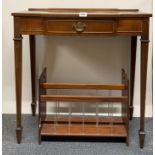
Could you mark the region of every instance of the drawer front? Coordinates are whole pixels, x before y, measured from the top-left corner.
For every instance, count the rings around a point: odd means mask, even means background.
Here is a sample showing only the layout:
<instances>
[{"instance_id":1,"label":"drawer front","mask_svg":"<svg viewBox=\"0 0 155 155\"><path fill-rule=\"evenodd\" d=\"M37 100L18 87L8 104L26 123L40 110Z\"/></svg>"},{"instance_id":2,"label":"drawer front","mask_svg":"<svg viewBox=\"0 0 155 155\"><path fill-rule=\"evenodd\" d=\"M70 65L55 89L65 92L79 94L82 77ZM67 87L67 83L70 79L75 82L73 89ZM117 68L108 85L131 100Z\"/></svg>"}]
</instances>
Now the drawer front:
<instances>
[{"instance_id":1,"label":"drawer front","mask_svg":"<svg viewBox=\"0 0 155 155\"><path fill-rule=\"evenodd\" d=\"M48 20L46 26L46 31L52 33L56 33L65 34L69 33L74 34L78 33L91 34L97 33L106 34L110 33L110 34L115 32L115 24L113 20L99 20L101 21L89 20L86 21L82 20L77 20L73 21L67 20L68 21L64 20Z\"/></svg>"}]
</instances>

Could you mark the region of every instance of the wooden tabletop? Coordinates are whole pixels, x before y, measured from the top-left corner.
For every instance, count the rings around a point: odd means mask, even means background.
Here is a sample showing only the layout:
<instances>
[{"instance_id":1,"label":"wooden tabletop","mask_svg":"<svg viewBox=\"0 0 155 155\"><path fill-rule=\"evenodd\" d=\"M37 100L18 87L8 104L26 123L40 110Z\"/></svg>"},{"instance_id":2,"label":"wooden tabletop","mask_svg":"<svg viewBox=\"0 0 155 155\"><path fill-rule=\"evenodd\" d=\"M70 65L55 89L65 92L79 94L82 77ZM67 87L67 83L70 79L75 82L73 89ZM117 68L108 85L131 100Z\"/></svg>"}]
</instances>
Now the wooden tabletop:
<instances>
[{"instance_id":1,"label":"wooden tabletop","mask_svg":"<svg viewBox=\"0 0 155 155\"><path fill-rule=\"evenodd\" d=\"M50 17L60 17L58 16L65 17L79 17L80 12L83 16L90 17L151 17L152 15L153 14L149 13L142 12L137 9L123 9L111 8L107 9L101 8L97 9L85 8L81 9L75 8L31 8L26 11L16 12L12 13L13 16L27 16Z\"/></svg>"}]
</instances>

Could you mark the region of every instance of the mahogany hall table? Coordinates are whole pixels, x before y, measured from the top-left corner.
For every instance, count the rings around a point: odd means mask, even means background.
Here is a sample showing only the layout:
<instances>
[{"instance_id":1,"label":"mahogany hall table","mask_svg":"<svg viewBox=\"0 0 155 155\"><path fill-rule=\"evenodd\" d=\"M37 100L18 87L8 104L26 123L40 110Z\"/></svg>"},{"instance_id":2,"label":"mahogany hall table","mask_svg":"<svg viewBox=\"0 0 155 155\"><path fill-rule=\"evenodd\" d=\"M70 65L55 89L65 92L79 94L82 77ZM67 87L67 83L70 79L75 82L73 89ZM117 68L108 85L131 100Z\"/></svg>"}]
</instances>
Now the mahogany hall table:
<instances>
[{"instance_id":1,"label":"mahogany hall table","mask_svg":"<svg viewBox=\"0 0 155 155\"><path fill-rule=\"evenodd\" d=\"M21 114L22 100L21 96L22 92L22 35L29 35L30 43L31 74L32 90L32 114L35 115L36 106L35 73L36 75L35 68L35 57L36 53L35 40L35 35L58 35L81 36L116 36L118 35L131 36L131 60L130 64L131 69L130 78L130 119L132 119L133 109L133 95L135 68L136 52L137 36L141 36L141 53L140 66L141 70L140 77L140 125L139 133L140 141L140 147L143 148L145 135L144 129L145 107L146 82L147 72L148 51L149 37L149 19L152 15L149 13L143 13L136 9L54 9L51 8L47 9L30 9L27 11L11 13L14 17L14 40L15 60L16 94L16 129L17 143L21 142L22 131Z\"/></svg>"}]
</instances>

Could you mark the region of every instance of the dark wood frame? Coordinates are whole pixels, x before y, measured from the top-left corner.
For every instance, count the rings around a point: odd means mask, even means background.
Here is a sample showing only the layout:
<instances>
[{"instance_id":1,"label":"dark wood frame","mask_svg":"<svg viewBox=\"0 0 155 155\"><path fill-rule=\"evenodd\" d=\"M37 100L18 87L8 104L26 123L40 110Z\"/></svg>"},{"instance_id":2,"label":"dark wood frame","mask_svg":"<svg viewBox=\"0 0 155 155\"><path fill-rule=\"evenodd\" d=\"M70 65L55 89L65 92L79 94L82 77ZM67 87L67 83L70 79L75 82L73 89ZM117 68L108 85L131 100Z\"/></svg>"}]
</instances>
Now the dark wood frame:
<instances>
[{"instance_id":1,"label":"dark wood frame","mask_svg":"<svg viewBox=\"0 0 155 155\"><path fill-rule=\"evenodd\" d=\"M17 142L20 143L21 141L22 130L21 115L21 110L22 104L21 100L22 80L22 35L30 35L31 70L32 88L32 109L33 115L35 115L36 103L35 80L36 79L35 74L35 35L72 35L76 35L81 36L85 35L92 36L109 36L120 35L131 36L131 64L130 101L130 118L132 118L133 108L133 97L134 79L136 50L136 46L137 36L141 36L141 58L140 62L141 70L141 74L140 78L141 82L140 87L140 127L139 131L140 143L140 147L143 148L144 146L144 139L145 135L144 128L145 104L146 86L147 68L148 54L149 32L149 18L153 14L139 12L138 10L122 9L123 10L117 9L30 9L30 11L14 13L11 14L14 16L14 39L15 61L15 65L16 87L16 97L17 119L16 128ZM91 32L87 32L87 28L84 32L78 32L70 29L73 28L66 25L66 29L68 29L72 32L70 33L63 31L58 27L58 31L56 33L52 33L52 26L48 25L48 21L56 19L61 20L69 20L74 23L74 21L81 21L87 24L91 28ZM88 17L79 17L79 12L88 12ZM86 21L93 20L99 23L93 27L93 22L90 26ZM107 25L107 26L99 24L103 19ZM82 28L77 25L77 29ZM114 22L109 23L109 20ZM106 33L110 31L110 33ZM49 32L48 27L50 30ZM108 29L105 28L108 27Z\"/></svg>"}]
</instances>

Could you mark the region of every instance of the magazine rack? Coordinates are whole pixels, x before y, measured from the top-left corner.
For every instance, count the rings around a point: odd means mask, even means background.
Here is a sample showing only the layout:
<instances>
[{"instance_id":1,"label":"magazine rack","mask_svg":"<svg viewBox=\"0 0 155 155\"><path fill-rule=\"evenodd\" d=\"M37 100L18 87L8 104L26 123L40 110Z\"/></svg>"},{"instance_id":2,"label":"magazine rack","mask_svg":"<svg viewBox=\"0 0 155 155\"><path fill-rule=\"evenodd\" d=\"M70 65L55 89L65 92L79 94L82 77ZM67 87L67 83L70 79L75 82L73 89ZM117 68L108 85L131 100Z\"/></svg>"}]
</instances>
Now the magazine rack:
<instances>
[{"instance_id":1,"label":"magazine rack","mask_svg":"<svg viewBox=\"0 0 155 155\"><path fill-rule=\"evenodd\" d=\"M93 136L106 137L122 137L126 138L126 142L128 145L128 134L129 112L129 82L126 73L122 68L122 84L88 84L66 83L47 83L47 72L45 67L39 79L39 144L43 138L41 137L56 136L89 136L89 137ZM70 89L91 90L89 89L98 90L114 90L121 91L121 96L113 96L91 95L93 96L87 95L67 95L57 94L47 95L47 89L54 89L58 90L65 89ZM88 116L85 112L85 106L87 103L89 108L90 103L94 103L95 115ZM81 115L76 115L72 114L72 106L73 102L82 107L81 110ZM59 102L66 102L70 104L68 107L68 113L65 115L62 114ZM54 114L48 115L46 112L47 108L47 102L49 102L48 104L56 104L55 110ZM121 112L121 116L114 115L114 105L120 103ZM104 116L100 111L100 105L104 104L109 105L105 109Z\"/></svg>"}]
</instances>

